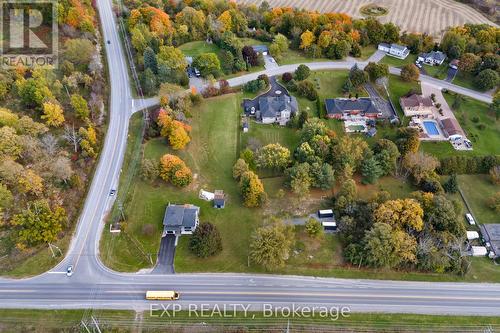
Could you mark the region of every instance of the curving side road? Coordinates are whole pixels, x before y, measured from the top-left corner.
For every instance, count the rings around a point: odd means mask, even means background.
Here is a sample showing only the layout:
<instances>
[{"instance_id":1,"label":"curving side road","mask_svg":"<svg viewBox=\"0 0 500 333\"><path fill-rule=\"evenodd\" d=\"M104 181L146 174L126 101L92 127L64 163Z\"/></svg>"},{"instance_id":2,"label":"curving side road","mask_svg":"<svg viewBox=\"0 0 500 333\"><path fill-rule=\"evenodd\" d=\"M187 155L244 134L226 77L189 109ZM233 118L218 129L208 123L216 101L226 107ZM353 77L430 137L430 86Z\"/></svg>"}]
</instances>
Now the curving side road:
<instances>
[{"instance_id":1,"label":"curving side road","mask_svg":"<svg viewBox=\"0 0 500 333\"><path fill-rule=\"evenodd\" d=\"M437 79L426 75L420 75L420 81L439 89L447 89L475 99L488 103L492 103L492 96L488 93L483 93L459 86L458 86L446 81ZM293 64L289 65L284 65L271 69L248 74L227 80L230 86L239 86L257 78L260 74L266 74L269 76L280 75L286 72L293 72L297 68L299 64ZM356 64L362 69L369 63L367 62L345 61L340 61L336 62L317 62L305 63L312 71L321 70L342 70L349 69ZM391 74L400 75L401 71L399 68L391 67L389 69Z\"/></svg>"},{"instance_id":2,"label":"curving side road","mask_svg":"<svg viewBox=\"0 0 500 333\"><path fill-rule=\"evenodd\" d=\"M114 272L103 265L99 258L99 240L103 230L105 213L109 211L113 201L108 195L110 189L117 186L125 150L130 114L144 106L151 106L157 103L155 99L139 101L132 99L126 62L111 7L111 0L98 0L97 4L105 39L112 42L106 45L111 84L110 122L103 149L72 243L65 259L50 271L39 276L23 280L0 279L0 308L36 308L51 309L74 308L101 308L147 310L152 304L144 300L145 290L178 290L183 296L178 303L184 307L203 304L214 305L248 304L255 311L262 310L265 303L275 306L289 306L293 303L301 305L349 306L352 311L365 312L489 315L500 315L500 284L436 283L422 282L344 279L247 274L179 274L166 276L149 274L130 274ZM347 68L348 63L322 63L317 65L309 64L312 69ZM237 85L259 74L257 73L231 80L231 85ZM64 274L68 264L74 264L74 275L69 278ZM277 71L289 71L294 67L283 66Z\"/></svg>"}]
</instances>

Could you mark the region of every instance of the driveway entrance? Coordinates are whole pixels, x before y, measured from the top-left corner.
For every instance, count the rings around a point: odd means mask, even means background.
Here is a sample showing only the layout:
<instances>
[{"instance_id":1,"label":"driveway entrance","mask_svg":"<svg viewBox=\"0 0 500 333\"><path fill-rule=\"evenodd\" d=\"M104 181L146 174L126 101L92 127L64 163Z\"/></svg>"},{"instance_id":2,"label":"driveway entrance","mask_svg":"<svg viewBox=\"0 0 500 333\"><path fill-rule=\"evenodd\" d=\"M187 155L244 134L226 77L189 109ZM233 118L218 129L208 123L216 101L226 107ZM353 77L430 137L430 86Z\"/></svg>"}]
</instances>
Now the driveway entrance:
<instances>
[{"instance_id":1,"label":"driveway entrance","mask_svg":"<svg viewBox=\"0 0 500 333\"><path fill-rule=\"evenodd\" d=\"M176 245L176 240L177 236L172 234L168 234L164 237L162 237L156 265L151 273L154 274L175 274L174 265L174 260Z\"/></svg>"}]
</instances>

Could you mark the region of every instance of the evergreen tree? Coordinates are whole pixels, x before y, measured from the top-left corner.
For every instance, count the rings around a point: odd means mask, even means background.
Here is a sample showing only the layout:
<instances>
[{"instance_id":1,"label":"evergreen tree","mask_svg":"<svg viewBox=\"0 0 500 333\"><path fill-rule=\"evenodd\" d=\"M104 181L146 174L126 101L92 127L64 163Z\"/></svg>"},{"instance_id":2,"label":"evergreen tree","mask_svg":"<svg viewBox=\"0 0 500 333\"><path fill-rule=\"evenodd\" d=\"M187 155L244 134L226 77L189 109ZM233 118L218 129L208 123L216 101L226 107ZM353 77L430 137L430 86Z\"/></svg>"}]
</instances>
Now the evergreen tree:
<instances>
[{"instance_id":1,"label":"evergreen tree","mask_svg":"<svg viewBox=\"0 0 500 333\"><path fill-rule=\"evenodd\" d=\"M379 177L383 174L383 171L379 163L376 158L372 156L373 157L367 158L362 162L361 168L361 172L363 176L362 183L365 184L372 184L376 182Z\"/></svg>"},{"instance_id":2,"label":"evergreen tree","mask_svg":"<svg viewBox=\"0 0 500 333\"><path fill-rule=\"evenodd\" d=\"M444 190L448 193L454 193L458 192L458 185L457 178L456 174L452 174L444 184L443 186Z\"/></svg>"},{"instance_id":3,"label":"evergreen tree","mask_svg":"<svg viewBox=\"0 0 500 333\"><path fill-rule=\"evenodd\" d=\"M144 52L143 56L144 62L144 67L145 69L149 69L155 74L159 73L158 72L158 64L157 57L155 53L151 47L147 47Z\"/></svg>"}]
</instances>

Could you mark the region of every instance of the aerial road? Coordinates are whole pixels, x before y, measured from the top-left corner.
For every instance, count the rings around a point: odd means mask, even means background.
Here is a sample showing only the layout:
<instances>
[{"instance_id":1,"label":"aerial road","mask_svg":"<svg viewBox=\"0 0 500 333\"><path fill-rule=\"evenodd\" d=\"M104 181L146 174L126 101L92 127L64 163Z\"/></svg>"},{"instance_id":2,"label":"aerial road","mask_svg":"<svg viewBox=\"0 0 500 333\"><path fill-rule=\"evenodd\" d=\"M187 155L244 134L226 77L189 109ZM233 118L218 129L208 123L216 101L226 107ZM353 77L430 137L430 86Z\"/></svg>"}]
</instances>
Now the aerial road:
<instances>
[{"instance_id":1,"label":"aerial road","mask_svg":"<svg viewBox=\"0 0 500 333\"><path fill-rule=\"evenodd\" d=\"M131 91L126 58L121 45L118 29L111 5L111 0L101 0L96 2L100 15L105 43L111 83L110 122L98 165L72 241L66 257L50 271L36 277L24 279L0 279L0 308L33 308L48 309L83 308L148 310L152 303L145 300L145 291L150 290L175 290L180 292L182 298L174 303L186 308L194 304L224 305L237 303L248 304L252 310L259 311L266 305L287 306L291 304L312 305L347 306L353 311L398 313L457 314L500 315L500 285L481 283L441 283L321 278L309 277L241 274L177 274L168 276L140 273L135 274L114 272L103 265L99 257L99 242L103 229L105 216L112 206L114 197L109 195L111 189L117 188L125 151L130 114L142 107L154 105L156 100L134 100ZM252 78L255 73L232 80L231 84L236 85ZM71 277L66 276L66 268L72 264L75 272ZM311 69L326 69L322 66L311 65ZM349 66L348 62L330 64Z\"/></svg>"}]
</instances>

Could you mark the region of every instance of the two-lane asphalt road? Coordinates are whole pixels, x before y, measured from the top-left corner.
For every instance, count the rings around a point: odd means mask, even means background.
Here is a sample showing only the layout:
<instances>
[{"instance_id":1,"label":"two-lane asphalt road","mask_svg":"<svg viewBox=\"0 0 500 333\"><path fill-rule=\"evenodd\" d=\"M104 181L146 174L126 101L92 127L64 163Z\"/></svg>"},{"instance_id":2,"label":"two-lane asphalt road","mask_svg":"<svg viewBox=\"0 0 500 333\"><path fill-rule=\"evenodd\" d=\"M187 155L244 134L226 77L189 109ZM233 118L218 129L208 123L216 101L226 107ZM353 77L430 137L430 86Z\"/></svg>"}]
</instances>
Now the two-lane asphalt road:
<instances>
[{"instance_id":1,"label":"two-lane asphalt road","mask_svg":"<svg viewBox=\"0 0 500 333\"><path fill-rule=\"evenodd\" d=\"M228 305L238 303L250 305L252 310L260 311L266 303L275 306L289 306L293 303L303 305L349 306L352 311L375 312L394 312L500 315L500 284L439 283L342 279L287 276L240 274L177 274L168 276L149 274L128 274L115 272L105 267L99 259L99 241L103 228L105 215L111 207L113 198L108 195L111 188L117 188L125 150L129 119L133 112L156 103L156 99L132 100L127 66L110 0L98 0L97 4L105 40L111 42L105 44L110 75L111 92L110 109L110 122L100 159L73 239L65 259L52 270L39 276L23 280L0 279L0 308L43 308L47 309L84 308L148 309L152 303L144 300L146 290L179 290L182 299L175 303L186 307L191 304ZM309 64L312 69L348 68L353 65L348 62ZM266 74L271 75L293 70L294 65L277 67ZM238 85L251 79L259 73L229 80L232 85ZM72 278L65 275L66 266L75 265Z\"/></svg>"}]
</instances>

